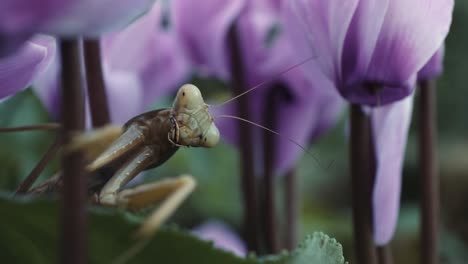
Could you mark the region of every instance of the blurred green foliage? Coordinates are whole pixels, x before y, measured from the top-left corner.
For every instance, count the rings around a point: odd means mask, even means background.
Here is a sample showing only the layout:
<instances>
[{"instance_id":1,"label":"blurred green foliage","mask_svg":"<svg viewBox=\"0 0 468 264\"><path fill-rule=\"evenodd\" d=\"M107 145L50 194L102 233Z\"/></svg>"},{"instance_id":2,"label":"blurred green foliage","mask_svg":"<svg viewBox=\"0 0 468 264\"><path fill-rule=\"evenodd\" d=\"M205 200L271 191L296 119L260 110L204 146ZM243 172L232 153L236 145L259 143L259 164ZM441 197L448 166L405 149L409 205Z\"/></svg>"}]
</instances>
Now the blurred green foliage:
<instances>
[{"instance_id":1,"label":"blurred green foliage","mask_svg":"<svg viewBox=\"0 0 468 264\"><path fill-rule=\"evenodd\" d=\"M239 258L231 253L214 248L212 243L200 240L186 232L176 228L165 228L159 231L157 235L148 240L136 240L130 238L138 226L138 222L128 213L102 208L91 208L89 216L90 220L89 243L89 263L213 263L238 264L345 264L341 244L322 233L316 233L305 240L298 249L290 253L284 253L259 259L253 255L246 258ZM58 263L59 233L55 227L59 226L59 205L57 201L21 199L10 199L0 195L0 210L8 212L9 216L0 218L0 249L0 258L3 263Z\"/></svg>"}]
</instances>

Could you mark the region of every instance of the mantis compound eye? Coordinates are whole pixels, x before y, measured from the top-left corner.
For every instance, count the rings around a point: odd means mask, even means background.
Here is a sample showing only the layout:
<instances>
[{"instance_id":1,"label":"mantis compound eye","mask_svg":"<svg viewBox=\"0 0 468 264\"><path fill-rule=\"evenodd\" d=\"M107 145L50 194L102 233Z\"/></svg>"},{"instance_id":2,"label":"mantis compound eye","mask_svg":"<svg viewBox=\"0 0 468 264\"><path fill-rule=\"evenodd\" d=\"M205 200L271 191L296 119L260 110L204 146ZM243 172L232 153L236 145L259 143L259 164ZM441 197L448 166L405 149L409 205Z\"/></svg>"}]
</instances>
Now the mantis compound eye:
<instances>
[{"instance_id":1,"label":"mantis compound eye","mask_svg":"<svg viewBox=\"0 0 468 264\"><path fill-rule=\"evenodd\" d=\"M201 143L202 148L203 147L208 147L208 148L216 146L219 141L220 135L219 131L215 124L213 123L212 122L210 126L208 129L205 133Z\"/></svg>"}]
</instances>

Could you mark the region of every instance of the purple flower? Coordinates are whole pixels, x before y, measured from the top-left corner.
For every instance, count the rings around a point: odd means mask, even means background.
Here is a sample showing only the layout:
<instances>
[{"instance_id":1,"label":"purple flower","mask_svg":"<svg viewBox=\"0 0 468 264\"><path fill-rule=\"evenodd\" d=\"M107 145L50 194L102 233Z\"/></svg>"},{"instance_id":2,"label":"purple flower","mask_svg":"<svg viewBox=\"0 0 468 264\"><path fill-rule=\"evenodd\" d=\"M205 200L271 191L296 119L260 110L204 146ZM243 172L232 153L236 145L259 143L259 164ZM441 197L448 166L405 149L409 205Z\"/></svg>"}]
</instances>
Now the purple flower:
<instances>
[{"instance_id":1,"label":"purple flower","mask_svg":"<svg viewBox=\"0 0 468 264\"><path fill-rule=\"evenodd\" d=\"M274 138L277 151L274 164L277 172L281 173L293 166L295 162L303 151L286 139L292 139L305 146L311 137L318 135L333 124L341 110L341 99L331 87L332 83L321 76L320 71L315 75L306 76L300 66L281 76L278 74L308 58L306 57L296 57L283 30L280 1L263 0L259 1L215 1L211 0L199 1L191 6L176 0L172 6L176 21L175 26L192 61L195 69L201 74L227 81L231 79L230 72L228 33L231 26L235 23L237 28L247 86L251 87L265 81L276 80L252 92L251 97L251 121L265 125L265 109L268 103L267 97L275 85L271 83L282 83L285 88L283 95L272 108L275 108L275 122L277 126L272 128L283 136ZM236 134L237 120L218 118L216 121L220 128L221 134L229 141L237 144L238 132ZM262 157L262 140L263 130L254 129L256 166L260 166ZM227 114L236 115L232 103L221 110L214 108L215 118L217 114ZM309 81L313 78L318 78L322 83L314 85ZM324 90L319 86L330 87Z\"/></svg>"},{"instance_id":2,"label":"purple flower","mask_svg":"<svg viewBox=\"0 0 468 264\"><path fill-rule=\"evenodd\" d=\"M159 97L177 89L189 75L188 63L180 50L176 36L172 30L163 28L162 19L162 4L158 1L151 10L137 21L121 31L107 35L102 40L104 77L106 85L112 121L118 123L123 123L132 117L145 111ZM55 63L43 74L36 80L34 85L39 96L52 114L57 118L60 108L58 82L58 74L60 67L56 58Z\"/></svg>"},{"instance_id":3,"label":"purple flower","mask_svg":"<svg viewBox=\"0 0 468 264\"><path fill-rule=\"evenodd\" d=\"M393 102L409 95L413 90L417 72L427 63L430 58L442 44L449 29L453 7L453 0L415 0L411 1L401 0L356 0L343 2L339 1L300 0L291 2L288 14L289 29L297 31L298 27L302 29L303 35L296 34L293 43L301 42L295 47L303 54L316 54L322 70L335 84L339 91L349 102L368 105L381 105ZM376 83L381 86L377 96L374 91L370 90L366 87L368 83Z\"/></svg>"},{"instance_id":4,"label":"purple flower","mask_svg":"<svg viewBox=\"0 0 468 264\"><path fill-rule=\"evenodd\" d=\"M418 73L441 46L449 30L454 3L453 0L353 0L349 1L331 0L327 1L315 0L292 1L286 6L287 28L291 35L295 49L304 54L315 54L321 70L333 83L335 87L346 100L352 103L377 107L371 110L371 117L375 143L377 169L373 195L374 213L375 242L379 245L387 244L394 234L399 206L401 172L407 133L410 120L412 99L404 99L412 94ZM309 71L314 74L318 69L312 64ZM371 90L370 86L379 87Z\"/></svg>"},{"instance_id":5,"label":"purple flower","mask_svg":"<svg viewBox=\"0 0 468 264\"><path fill-rule=\"evenodd\" d=\"M242 257L246 255L247 251L246 247L242 240L227 226L223 223L218 221L211 220L195 228L193 231L194 234L204 240L211 241L213 242L215 247L231 252L236 255Z\"/></svg>"},{"instance_id":6,"label":"purple flower","mask_svg":"<svg viewBox=\"0 0 468 264\"><path fill-rule=\"evenodd\" d=\"M55 53L55 43L53 38L40 35L27 42L16 52L7 57L0 58L0 81L1 85L0 92L0 99L1 99L14 94L31 85L32 82L38 74L42 73L49 65Z\"/></svg>"},{"instance_id":7,"label":"purple flower","mask_svg":"<svg viewBox=\"0 0 468 264\"><path fill-rule=\"evenodd\" d=\"M127 25L150 8L155 0L102 0L98 1L90 0L72 0L68 1L56 0L44 0L40 1L20 0L1 0L0 5L0 56L7 54L18 47L22 42L26 40L35 33L45 33L60 36L86 36L95 37L107 32L120 28Z\"/></svg>"}]
</instances>

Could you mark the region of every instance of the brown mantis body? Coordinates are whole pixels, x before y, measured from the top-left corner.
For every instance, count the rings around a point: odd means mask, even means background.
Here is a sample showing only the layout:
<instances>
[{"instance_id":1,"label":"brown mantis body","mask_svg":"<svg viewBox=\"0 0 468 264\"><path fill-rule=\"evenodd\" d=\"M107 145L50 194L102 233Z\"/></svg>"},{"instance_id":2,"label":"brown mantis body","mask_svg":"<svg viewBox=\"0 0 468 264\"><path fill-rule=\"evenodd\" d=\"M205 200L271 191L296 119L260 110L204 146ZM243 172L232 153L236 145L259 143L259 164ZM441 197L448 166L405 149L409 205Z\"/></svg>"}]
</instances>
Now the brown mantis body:
<instances>
[{"instance_id":1,"label":"brown mantis body","mask_svg":"<svg viewBox=\"0 0 468 264\"><path fill-rule=\"evenodd\" d=\"M173 212L193 190L195 186L195 180L190 176L184 176L142 185L129 189L123 189L126 184L143 170L159 166L172 156L180 146L207 147L214 147L219 142L219 133L198 88L190 84L186 84L179 89L172 108L154 110L135 117L130 120L121 128L109 126L88 134L78 136L72 145L67 146L67 151L83 150L86 154L87 158L90 162L86 168L90 175L89 180L89 195L95 203L109 206L113 206L136 210L147 207L157 202L162 201L160 206L143 224L138 232L138 236L150 236ZM62 184L62 176L58 174L30 191L32 193L43 193L60 191Z\"/></svg>"}]
</instances>

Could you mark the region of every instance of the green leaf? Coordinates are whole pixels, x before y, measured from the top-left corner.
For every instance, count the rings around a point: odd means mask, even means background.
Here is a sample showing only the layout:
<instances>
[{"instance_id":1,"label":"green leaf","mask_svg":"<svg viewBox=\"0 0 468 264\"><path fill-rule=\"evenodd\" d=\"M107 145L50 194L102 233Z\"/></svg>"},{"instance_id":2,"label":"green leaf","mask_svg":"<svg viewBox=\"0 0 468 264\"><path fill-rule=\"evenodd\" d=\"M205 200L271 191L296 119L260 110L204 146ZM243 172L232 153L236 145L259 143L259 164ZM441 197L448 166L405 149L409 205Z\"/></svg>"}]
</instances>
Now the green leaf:
<instances>
[{"instance_id":1,"label":"green leaf","mask_svg":"<svg viewBox=\"0 0 468 264\"><path fill-rule=\"evenodd\" d=\"M25 131L21 132L0 133L0 168L0 189L7 190L15 190L21 180L27 176L41 158L46 150L53 141L55 135L55 131ZM0 103L0 127L10 127L30 125L49 122L51 121L46 110L40 101L31 89L27 89ZM48 166L42 175L50 175L55 171L54 168L57 162L52 162L51 166Z\"/></svg>"},{"instance_id":2,"label":"green leaf","mask_svg":"<svg viewBox=\"0 0 468 264\"><path fill-rule=\"evenodd\" d=\"M291 253L285 253L275 256L270 256L259 259L254 256L240 258L228 252L215 248L211 242L203 241L183 230L173 227L166 227L161 230L148 242L137 241L131 238L132 233L138 226L139 220L132 215L122 211L92 207L89 214L90 229L89 234L89 255L90 263L113 263L129 252L133 252L128 263L199 263L246 264L315 264L339 264L344 263L341 245L321 232L310 237L296 250ZM0 219L0 259L5 263L58 263L59 235L59 205L57 201L45 200L37 200L29 198L13 199L3 194L0 198L0 211L5 212Z\"/></svg>"}]
</instances>

